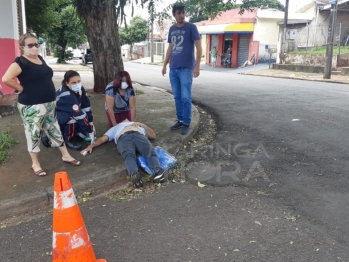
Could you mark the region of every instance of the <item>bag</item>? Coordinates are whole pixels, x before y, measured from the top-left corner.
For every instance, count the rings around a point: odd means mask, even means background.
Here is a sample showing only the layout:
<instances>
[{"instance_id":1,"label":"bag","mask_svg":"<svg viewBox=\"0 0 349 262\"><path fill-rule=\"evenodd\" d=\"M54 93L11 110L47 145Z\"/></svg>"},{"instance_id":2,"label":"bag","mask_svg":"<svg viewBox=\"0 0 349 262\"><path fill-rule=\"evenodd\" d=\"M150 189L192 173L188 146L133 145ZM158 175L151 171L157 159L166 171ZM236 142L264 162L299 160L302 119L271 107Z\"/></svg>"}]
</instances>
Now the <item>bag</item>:
<instances>
[{"instance_id":1,"label":"bag","mask_svg":"<svg viewBox=\"0 0 349 262\"><path fill-rule=\"evenodd\" d=\"M155 149L160 165L160 167L164 170L174 167L177 163L178 162L175 157L162 148L158 146L156 146ZM153 175L153 173L151 169L149 168L146 157L142 156L139 156L137 159L137 163L139 167L143 169L144 171L150 175Z\"/></svg>"}]
</instances>

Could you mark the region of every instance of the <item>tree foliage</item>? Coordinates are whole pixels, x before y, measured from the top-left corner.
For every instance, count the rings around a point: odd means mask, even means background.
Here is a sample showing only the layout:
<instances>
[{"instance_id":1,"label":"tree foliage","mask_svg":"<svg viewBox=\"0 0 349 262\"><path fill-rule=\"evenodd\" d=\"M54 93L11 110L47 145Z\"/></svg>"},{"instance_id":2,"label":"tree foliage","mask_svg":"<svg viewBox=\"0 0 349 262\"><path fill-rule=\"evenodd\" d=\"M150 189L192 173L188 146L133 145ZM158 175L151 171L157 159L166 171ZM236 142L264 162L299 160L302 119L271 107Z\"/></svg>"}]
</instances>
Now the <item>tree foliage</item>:
<instances>
[{"instance_id":1,"label":"tree foliage","mask_svg":"<svg viewBox=\"0 0 349 262\"><path fill-rule=\"evenodd\" d=\"M147 39L148 31L147 21L140 17L141 16L137 16L133 18L132 18L130 22L130 25L121 29L119 33L120 40L120 44L122 45L126 44L130 45L130 46L131 60L132 58L132 52L134 43L140 42L145 40Z\"/></svg>"},{"instance_id":2,"label":"tree foliage","mask_svg":"<svg viewBox=\"0 0 349 262\"><path fill-rule=\"evenodd\" d=\"M253 11L255 7L263 9L268 8L272 8L284 11L284 6L277 0L243 0L238 5L236 0L230 0L226 1L222 0L185 0L178 2L183 2L185 5L186 14L189 18L189 22L197 22L210 19L213 19L222 12L225 11L237 8L240 8L240 15L246 11ZM172 5L168 6L171 7Z\"/></svg>"},{"instance_id":3,"label":"tree foliage","mask_svg":"<svg viewBox=\"0 0 349 262\"><path fill-rule=\"evenodd\" d=\"M282 11L286 10L285 9L284 5L283 5L277 0L243 0L243 2L240 7L240 12L244 13L242 12L246 11L244 10L251 11L256 7L263 9L271 8L276 9Z\"/></svg>"},{"instance_id":4,"label":"tree foliage","mask_svg":"<svg viewBox=\"0 0 349 262\"><path fill-rule=\"evenodd\" d=\"M184 2L185 6L186 16L189 17L189 22L194 23L205 20L208 20L210 17L214 17L217 13L228 10L234 9L239 7L239 5L229 2L213 1L210 1L188 0Z\"/></svg>"},{"instance_id":5,"label":"tree foliage","mask_svg":"<svg viewBox=\"0 0 349 262\"><path fill-rule=\"evenodd\" d=\"M68 43L71 45L79 45L86 42L84 22L77 16L75 8L71 5L66 6L61 6L57 12L59 19L59 23L51 28L48 32L48 40L50 44L54 46L59 45L60 47L58 54L58 63L64 62L66 57L65 52Z\"/></svg>"},{"instance_id":6,"label":"tree foliage","mask_svg":"<svg viewBox=\"0 0 349 262\"><path fill-rule=\"evenodd\" d=\"M25 2L25 6L26 18L27 28L32 31L36 33L37 35L41 35L49 30L54 26L58 26L60 23L59 15L56 11L57 7L69 1L66 0L30 0Z\"/></svg>"}]
</instances>

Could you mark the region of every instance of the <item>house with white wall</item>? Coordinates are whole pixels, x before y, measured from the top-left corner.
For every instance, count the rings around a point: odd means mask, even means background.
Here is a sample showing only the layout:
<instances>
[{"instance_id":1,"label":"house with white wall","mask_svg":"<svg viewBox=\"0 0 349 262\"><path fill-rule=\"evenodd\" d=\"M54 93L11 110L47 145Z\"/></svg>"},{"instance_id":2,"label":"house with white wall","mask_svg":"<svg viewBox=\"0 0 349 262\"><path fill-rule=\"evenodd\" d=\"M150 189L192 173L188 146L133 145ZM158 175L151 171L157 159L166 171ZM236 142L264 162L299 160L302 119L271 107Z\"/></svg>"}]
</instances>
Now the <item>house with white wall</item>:
<instances>
[{"instance_id":1,"label":"house with white wall","mask_svg":"<svg viewBox=\"0 0 349 262\"><path fill-rule=\"evenodd\" d=\"M262 58L269 55L265 47L276 49L279 41L279 23L282 23L284 16L284 12L279 10L273 9L258 9L256 19L254 30L254 35L253 37L254 41L259 41L259 57ZM309 23L313 18L313 13L289 13L288 18L289 24L299 24L303 25ZM272 53L273 58L276 58L276 52Z\"/></svg>"},{"instance_id":2,"label":"house with white wall","mask_svg":"<svg viewBox=\"0 0 349 262\"><path fill-rule=\"evenodd\" d=\"M288 21L286 39L285 52L290 52L296 50L325 46L327 44L331 5L329 4L329 0L313 0L305 2L303 6L298 9L297 12L305 15L309 15L313 17L308 23L294 25L290 19ZM349 0L338 0L337 7L334 44L344 45L348 38L347 45L349 42ZM283 21L279 22L280 28L279 36L281 35L284 27L283 25Z\"/></svg>"}]
</instances>

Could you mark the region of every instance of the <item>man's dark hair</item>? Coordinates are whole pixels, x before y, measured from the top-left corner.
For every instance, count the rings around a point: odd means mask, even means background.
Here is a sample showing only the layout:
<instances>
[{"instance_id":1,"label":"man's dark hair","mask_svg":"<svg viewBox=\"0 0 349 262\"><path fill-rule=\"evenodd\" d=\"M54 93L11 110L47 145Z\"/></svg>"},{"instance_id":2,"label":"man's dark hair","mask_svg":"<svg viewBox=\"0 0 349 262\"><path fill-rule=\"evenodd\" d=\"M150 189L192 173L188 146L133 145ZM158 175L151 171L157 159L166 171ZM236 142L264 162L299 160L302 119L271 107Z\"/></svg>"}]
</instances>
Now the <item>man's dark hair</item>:
<instances>
[{"instance_id":1,"label":"man's dark hair","mask_svg":"<svg viewBox=\"0 0 349 262\"><path fill-rule=\"evenodd\" d=\"M185 7L184 3L179 1L178 1L172 5L172 11L173 17L178 9L179 12L180 11L184 11Z\"/></svg>"}]
</instances>

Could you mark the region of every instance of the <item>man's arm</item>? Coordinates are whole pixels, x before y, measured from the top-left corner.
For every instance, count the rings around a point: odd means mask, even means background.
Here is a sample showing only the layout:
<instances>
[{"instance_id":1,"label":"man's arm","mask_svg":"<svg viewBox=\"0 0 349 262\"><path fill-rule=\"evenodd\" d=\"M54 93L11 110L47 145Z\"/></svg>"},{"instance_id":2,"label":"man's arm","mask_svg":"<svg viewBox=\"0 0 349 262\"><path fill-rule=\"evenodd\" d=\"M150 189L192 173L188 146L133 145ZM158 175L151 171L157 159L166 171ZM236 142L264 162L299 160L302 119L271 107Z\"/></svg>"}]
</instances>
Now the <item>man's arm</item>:
<instances>
[{"instance_id":1,"label":"man's arm","mask_svg":"<svg viewBox=\"0 0 349 262\"><path fill-rule=\"evenodd\" d=\"M166 53L166 55L165 60L163 66L162 73L163 77L166 73L166 69L167 65L169 62L172 55L172 45L170 42Z\"/></svg>"},{"instance_id":2,"label":"man's arm","mask_svg":"<svg viewBox=\"0 0 349 262\"><path fill-rule=\"evenodd\" d=\"M84 155L84 152L87 151L90 153L92 153L92 149L101 145L109 141L109 140L108 136L104 135L98 138L97 139L94 144L91 144L86 148L79 153L83 155Z\"/></svg>"},{"instance_id":3,"label":"man's arm","mask_svg":"<svg viewBox=\"0 0 349 262\"><path fill-rule=\"evenodd\" d=\"M134 125L136 125L140 127L143 127L145 130L147 134L148 139L156 139L156 135L155 131L151 129L151 128L144 124L139 122L134 122Z\"/></svg>"},{"instance_id":4,"label":"man's arm","mask_svg":"<svg viewBox=\"0 0 349 262\"><path fill-rule=\"evenodd\" d=\"M193 42L195 43L194 44L196 48L196 63L193 73L194 77L198 77L200 74L200 64L201 60L202 52L201 40L197 40Z\"/></svg>"}]
</instances>

